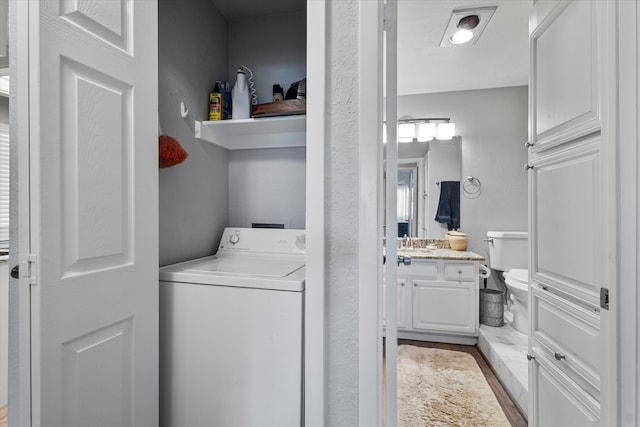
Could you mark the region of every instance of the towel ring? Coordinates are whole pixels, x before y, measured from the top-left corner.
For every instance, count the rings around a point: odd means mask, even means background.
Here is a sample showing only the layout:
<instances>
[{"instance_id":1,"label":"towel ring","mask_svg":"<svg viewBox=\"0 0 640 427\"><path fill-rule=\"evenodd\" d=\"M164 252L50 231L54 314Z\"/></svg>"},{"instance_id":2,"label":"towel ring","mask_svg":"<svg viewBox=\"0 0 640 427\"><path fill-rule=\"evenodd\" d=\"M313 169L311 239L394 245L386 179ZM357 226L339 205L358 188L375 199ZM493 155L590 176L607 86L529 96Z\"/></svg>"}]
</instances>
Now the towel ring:
<instances>
[{"instance_id":1,"label":"towel ring","mask_svg":"<svg viewBox=\"0 0 640 427\"><path fill-rule=\"evenodd\" d=\"M481 183L479 179L471 176L468 176L463 182L463 191L467 194L474 194L478 193L481 189Z\"/></svg>"}]
</instances>

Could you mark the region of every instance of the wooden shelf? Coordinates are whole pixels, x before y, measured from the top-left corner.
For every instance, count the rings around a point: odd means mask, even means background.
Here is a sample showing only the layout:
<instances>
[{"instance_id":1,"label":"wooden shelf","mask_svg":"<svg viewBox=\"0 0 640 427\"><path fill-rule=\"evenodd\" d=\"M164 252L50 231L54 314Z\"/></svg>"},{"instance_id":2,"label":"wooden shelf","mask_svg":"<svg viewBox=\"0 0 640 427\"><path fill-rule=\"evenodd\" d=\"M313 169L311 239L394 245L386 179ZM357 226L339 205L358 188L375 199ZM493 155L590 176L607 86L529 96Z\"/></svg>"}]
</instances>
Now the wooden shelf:
<instances>
[{"instance_id":1,"label":"wooden shelf","mask_svg":"<svg viewBox=\"0 0 640 427\"><path fill-rule=\"evenodd\" d=\"M301 147L306 145L306 115L292 115L266 118L231 120L195 122L195 137L215 144L230 150L241 149L275 148L292 147Z\"/></svg>"}]
</instances>

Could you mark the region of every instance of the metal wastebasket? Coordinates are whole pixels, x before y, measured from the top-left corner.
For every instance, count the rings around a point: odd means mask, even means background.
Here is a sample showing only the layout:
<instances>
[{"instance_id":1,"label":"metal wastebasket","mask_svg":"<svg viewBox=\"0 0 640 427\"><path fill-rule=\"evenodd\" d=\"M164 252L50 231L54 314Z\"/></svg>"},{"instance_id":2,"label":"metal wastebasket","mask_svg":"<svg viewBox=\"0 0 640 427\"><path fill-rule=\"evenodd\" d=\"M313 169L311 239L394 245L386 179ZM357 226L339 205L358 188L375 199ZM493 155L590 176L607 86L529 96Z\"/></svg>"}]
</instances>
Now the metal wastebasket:
<instances>
[{"instance_id":1,"label":"metal wastebasket","mask_svg":"<svg viewBox=\"0 0 640 427\"><path fill-rule=\"evenodd\" d=\"M480 289L480 306L479 310L480 316L480 323L490 326L496 327L500 327L504 325L504 292L499 290L482 288L484 289Z\"/></svg>"}]
</instances>

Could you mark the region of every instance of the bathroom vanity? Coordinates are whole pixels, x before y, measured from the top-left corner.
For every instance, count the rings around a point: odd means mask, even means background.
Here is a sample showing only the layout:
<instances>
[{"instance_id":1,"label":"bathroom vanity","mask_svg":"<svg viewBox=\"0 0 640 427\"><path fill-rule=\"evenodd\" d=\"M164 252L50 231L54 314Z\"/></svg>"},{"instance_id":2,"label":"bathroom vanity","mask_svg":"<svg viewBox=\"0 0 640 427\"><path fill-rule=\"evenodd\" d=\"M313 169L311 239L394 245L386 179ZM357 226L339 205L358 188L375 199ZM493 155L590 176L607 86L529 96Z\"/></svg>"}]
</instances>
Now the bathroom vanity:
<instances>
[{"instance_id":1,"label":"bathroom vanity","mask_svg":"<svg viewBox=\"0 0 640 427\"><path fill-rule=\"evenodd\" d=\"M411 265L399 264L397 278L398 282L397 291L398 338L473 345L477 343L479 316L479 264L485 258L472 252L447 249L398 249L398 256L411 257Z\"/></svg>"}]
</instances>

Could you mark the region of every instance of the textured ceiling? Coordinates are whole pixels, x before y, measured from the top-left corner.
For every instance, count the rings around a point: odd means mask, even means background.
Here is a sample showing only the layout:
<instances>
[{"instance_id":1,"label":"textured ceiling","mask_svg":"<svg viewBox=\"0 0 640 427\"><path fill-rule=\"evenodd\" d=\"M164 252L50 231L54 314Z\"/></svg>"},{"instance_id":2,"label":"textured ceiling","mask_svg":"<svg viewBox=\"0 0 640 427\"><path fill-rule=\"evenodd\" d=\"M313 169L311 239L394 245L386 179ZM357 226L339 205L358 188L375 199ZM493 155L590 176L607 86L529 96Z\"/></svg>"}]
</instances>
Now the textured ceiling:
<instances>
[{"instance_id":1,"label":"textured ceiling","mask_svg":"<svg viewBox=\"0 0 640 427\"><path fill-rule=\"evenodd\" d=\"M532 5L532 0L398 0L398 95L404 95L500 87L528 85L528 14ZM497 5L497 9L476 45L450 47L438 47L453 9ZM228 21L267 15L274 15L305 10L306 0L211 0Z\"/></svg>"},{"instance_id":2,"label":"textured ceiling","mask_svg":"<svg viewBox=\"0 0 640 427\"><path fill-rule=\"evenodd\" d=\"M398 0L398 94L402 95L476 89L524 85L528 84L528 14L532 6L532 0ZM449 47L438 47L453 9L481 6L497 6L497 9L476 45Z\"/></svg>"}]
</instances>

